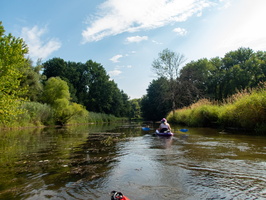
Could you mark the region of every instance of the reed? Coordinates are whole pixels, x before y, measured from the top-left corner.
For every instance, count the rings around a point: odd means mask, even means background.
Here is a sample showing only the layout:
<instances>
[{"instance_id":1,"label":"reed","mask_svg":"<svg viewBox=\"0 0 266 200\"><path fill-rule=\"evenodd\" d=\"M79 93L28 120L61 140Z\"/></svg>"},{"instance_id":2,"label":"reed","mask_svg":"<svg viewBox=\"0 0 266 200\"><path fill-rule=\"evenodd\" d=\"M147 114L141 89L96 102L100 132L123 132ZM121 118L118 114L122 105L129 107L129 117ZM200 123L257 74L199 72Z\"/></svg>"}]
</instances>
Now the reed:
<instances>
[{"instance_id":1,"label":"reed","mask_svg":"<svg viewBox=\"0 0 266 200\"><path fill-rule=\"evenodd\" d=\"M217 102L213 102L206 99L203 99L193 104L188 107L176 110L174 116L171 112L167 117L170 122L174 123L183 124L188 126L205 127L221 127L225 128L229 127L243 129L253 131L260 133L266 133L266 88L264 83L262 86L255 89L249 90L240 91L236 94L224 100L221 104L217 104Z\"/></svg>"},{"instance_id":2,"label":"reed","mask_svg":"<svg viewBox=\"0 0 266 200\"><path fill-rule=\"evenodd\" d=\"M101 113L89 112L88 117L88 122L91 123L98 123L113 122L121 120L122 118L115 117L114 115L107 114Z\"/></svg>"}]
</instances>

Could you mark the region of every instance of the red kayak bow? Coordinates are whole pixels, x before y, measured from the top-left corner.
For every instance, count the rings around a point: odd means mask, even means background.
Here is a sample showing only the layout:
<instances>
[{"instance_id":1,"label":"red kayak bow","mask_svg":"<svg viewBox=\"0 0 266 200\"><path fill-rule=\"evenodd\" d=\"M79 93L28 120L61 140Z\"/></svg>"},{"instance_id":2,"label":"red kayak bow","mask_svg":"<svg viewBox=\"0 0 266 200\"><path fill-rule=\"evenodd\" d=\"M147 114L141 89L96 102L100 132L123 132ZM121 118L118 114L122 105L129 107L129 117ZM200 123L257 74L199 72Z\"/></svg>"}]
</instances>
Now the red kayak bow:
<instances>
[{"instance_id":1,"label":"red kayak bow","mask_svg":"<svg viewBox=\"0 0 266 200\"><path fill-rule=\"evenodd\" d=\"M131 200L129 198L124 195L120 192L112 191L111 194L111 200Z\"/></svg>"}]
</instances>

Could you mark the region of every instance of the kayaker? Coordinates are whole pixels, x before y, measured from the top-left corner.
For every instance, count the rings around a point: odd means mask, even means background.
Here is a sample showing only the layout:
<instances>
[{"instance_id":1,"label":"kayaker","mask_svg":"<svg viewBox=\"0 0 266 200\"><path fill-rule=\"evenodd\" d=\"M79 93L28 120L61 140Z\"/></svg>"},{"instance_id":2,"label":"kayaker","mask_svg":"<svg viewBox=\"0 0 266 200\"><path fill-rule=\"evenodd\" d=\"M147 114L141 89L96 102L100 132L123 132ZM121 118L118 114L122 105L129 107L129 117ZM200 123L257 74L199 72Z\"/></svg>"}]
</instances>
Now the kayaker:
<instances>
[{"instance_id":1,"label":"kayaker","mask_svg":"<svg viewBox=\"0 0 266 200\"><path fill-rule=\"evenodd\" d=\"M171 128L169 123L167 123L167 121L164 117L161 121L161 123L158 129L156 129L160 131L158 132L171 131Z\"/></svg>"}]
</instances>

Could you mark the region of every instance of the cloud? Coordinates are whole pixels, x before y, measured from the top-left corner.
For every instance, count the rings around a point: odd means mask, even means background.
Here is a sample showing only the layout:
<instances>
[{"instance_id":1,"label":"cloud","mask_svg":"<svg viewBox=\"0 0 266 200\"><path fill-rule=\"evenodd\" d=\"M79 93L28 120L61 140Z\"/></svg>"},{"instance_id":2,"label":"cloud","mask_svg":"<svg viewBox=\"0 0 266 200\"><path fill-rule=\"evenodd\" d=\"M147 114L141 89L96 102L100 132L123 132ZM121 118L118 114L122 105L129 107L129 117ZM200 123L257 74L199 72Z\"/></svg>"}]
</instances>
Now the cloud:
<instances>
[{"instance_id":1,"label":"cloud","mask_svg":"<svg viewBox=\"0 0 266 200\"><path fill-rule=\"evenodd\" d=\"M181 36L185 36L187 34L187 30L182 28L176 28L172 30L177 33L177 34Z\"/></svg>"},{"instance_id":2,"label":"cloud","mask_svg":"<svg viewBox=\"0 0 266 200\"><path fill-rule=\"evenodd\" d=\"M42 38L41 38L47 31L47 29L45 28L40 28L37 26L32 27L31 29L27 27L22 28L21 36L29 47L29 54L32 60L33 59L35 61L40 58L45 59L51 54L55 51L59 49L61 47L61 43L58 39L54 38L53 38L46 40L42 40Z\"/></svg>"},{"instance_id":3,"label":"cloud","mask_svg":"<svg viewBox=\"0 0 266 200\"><path fill-rule=\"evenodd\" d=\"M152 42L158 45L164 44L161 42L159 42L155 40L152 40Z\"/></svg>"},{"instance_id":4,"label":"cloud","mask_svg":"<svg viewBox=\"0 0 266 200\"><path fill-rule=\"evenodd\" d=\"M119 75L123 72L117 69L114 69L116 70L110 71L108 73L110 77L114 77Z\"/></svg>"},{"instance_id":5,"label":"cloud","mask_svg":"<svg viewBox=\"0 0 266 200\"><path fill-rule=\"evenodd\" d=\"M225 52L233 49L237 49L240 47L248 47L254 50L266 50L266 37L265 39L266 31L266 27L261 25L266 17L266 13L263 11L266 5L266 1L260 0L254 2L246 0L238 4L232 5L233 6L228 15L229 19L224 22L224 24L219 24L219 27L224 31L220 31L219 39L215 39L220 42L216 44L216 48L225 50ZM239 23L239 20L243 21L245 23ZM239 10L235 13L235 9ZM252 9L246 9L250 7Z\"/></svg>"},{"instance_id":6,"label":"cloud","mask_svg":"<svg viewBox=\"0 0 266 200\"><path fill-rule=\"evenodd\" d=\"M115 63L120 62L118 59L122 58L124 56L119 54L114 56L110 59L110 60Z\"/></svg>"},{"instance_id":7,"label":"cloud","mask_svg":"<svg viewBox=\"0 0 266 200\"><path fill-rule=\"evenodd\" d=\"M102 40L104 37L112 36L126 32L135 32L143 30L148 30L153 29L167 25L174 22L179 22L186 21L190 16L201 14L203 9L212 5L209 0L126 0L107 0L99 6L99 12L95 15L94 20L88 21L89 25L82 33L84 43Z\"/></svg>"},{"instance_id":8,"label":"cloud","mask_svg":"<svg viewBox=\"0 0 266 200\"><path fill-rule=\"evenodd\" d=\"M148 37L146 36L134 36L132 37L128 37L127 36L126 41L130 43L137 42L137 43L145 40L148 40Z\"/></svg>"}]
</instances>

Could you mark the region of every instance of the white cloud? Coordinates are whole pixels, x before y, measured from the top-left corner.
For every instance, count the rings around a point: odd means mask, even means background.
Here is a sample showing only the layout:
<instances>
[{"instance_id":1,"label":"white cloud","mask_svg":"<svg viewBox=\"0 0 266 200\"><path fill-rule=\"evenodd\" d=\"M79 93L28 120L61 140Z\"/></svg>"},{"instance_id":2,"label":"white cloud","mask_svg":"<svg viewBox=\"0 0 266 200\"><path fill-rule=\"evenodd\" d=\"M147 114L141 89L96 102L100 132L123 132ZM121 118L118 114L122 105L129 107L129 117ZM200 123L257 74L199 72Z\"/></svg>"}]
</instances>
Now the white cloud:
<instances>
[{"instance_id":1,"label":"white cloud","mask_svg":"<svg viewBox=\"0 0 266 200\"><path fill-rule=\"evenodd\" d=\"M42 40L42 38L41 38L47 31L47 29L45 28L40 28L37 26L32 27L31 29L27 27L22 28L22 31L21 36L25 41L29 48L29 54L32 60L33 59L35 61L40 58L44 59L46 58L55 51L59 49L61 47L61 43L58 39L54 38L53 38L46 40Z\"/></svg>"},{"instance_id":2,"label":"white cloud","mask_svg":"<svg viewBox=\"0 0 266 200\"><path fill-rule=\"evenodd\" d=\"M116 70L110 71L108 73L110 77L114 77L119 75L123 72L117 69L114 69Z\"/></svg>"},{"instance_id":3,"label":"white cloud","mask_svg":"<svg viewBox=\"0 0 266 200\"><path fill-rule=\"evenodd\" d=\"M185 36L187 34L187 30L182 28L176 28L172 30L177 33L177 34L181 36Z\"/></svg>"},{"instance_id":4,"label":"white cloud","mask_svg":"<svg viewBox=\"0 0 266 200\"><path fill-rule=\"evenodd\" d=\"M145 40L148 40L148 37L146 36L131 36L133 37L128 37L127 36L126 41L130 43L137 42L137 43Z\"/></svg>"},{"instance_id":5,"label":"white cloud","mask_svg":"<svg viewBox=\"0 0 266 200\"><path fill-rule=\"evenodd\" d=\"M120 62L119 59L123 57L124 56L119 54L114 56L110 59L110 60L115 63Z\"/></svg>"},{"instance_id":6,"label":"white cloud","mask_svg":"<svg viewBox=\"0 0 266 200\"><path fill-rule=\"evenodd\" d=\"M152 42L158 45L164 44L161 42L159 42L155 40L152 40Z\"/></svg>"},{"instance_id":7,"label":"white cloud","mask_svg":"<svg viewBox=\"0 0 266 200\"><path fill-rule=\"evenodd\" d=\"M215 46L220 49L224 49L224 51L228 51L237 49L240 47L249 47L255 50L266 50L266 37L265 39L266 31L266 27L261 25L266 17L265 8L266 4L265 0L250 1L246 0L238 4L234 4L228 15L230 18L225 23L220 25L223 29L219 36L220 38L216 41L221 41ZM239 10L235 13L235 9ZM239 21L244 22L239 24Z\"/></svg>"},{"instance_id":8,"label":"white cloud","mask_svg":"<svg viewBox=\"0 0 266 200\"><path fill-rule=\"evenodd\" d=\"M177 22L186 21L190 17L194 15L201 14L203 9L212 5L209 0L126 0L107 0L99 6L100 9L95 20L89 22L90 25L82 33L84 43L94 41L98 41L106 37L116 35L125 32L135 32L137 31L153 29L164 26L173 22Z\"/></svg>"}]
</instances>

